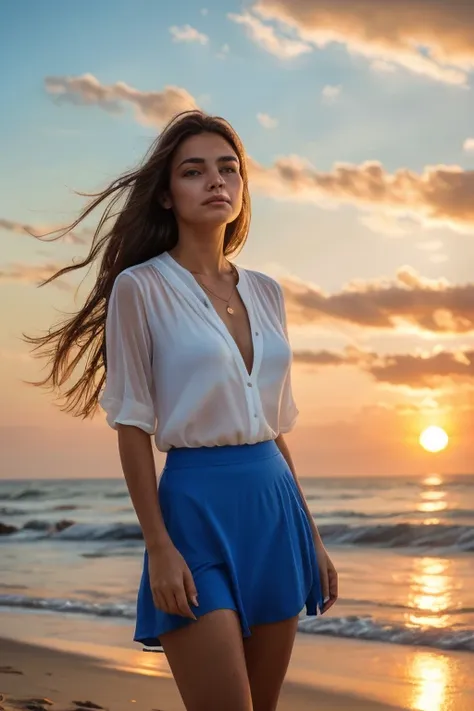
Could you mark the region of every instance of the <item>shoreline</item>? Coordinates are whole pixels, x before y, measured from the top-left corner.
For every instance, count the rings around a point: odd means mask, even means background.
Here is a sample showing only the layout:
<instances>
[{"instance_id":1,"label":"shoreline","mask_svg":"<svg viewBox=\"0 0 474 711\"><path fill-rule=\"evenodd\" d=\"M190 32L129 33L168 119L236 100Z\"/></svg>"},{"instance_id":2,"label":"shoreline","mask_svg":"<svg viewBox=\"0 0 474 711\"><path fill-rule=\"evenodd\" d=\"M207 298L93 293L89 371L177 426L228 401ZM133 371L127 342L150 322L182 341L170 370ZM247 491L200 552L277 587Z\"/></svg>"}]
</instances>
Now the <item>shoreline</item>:
<instances>
[{"instance_id":1,"label":"shoreline","mask_svg":"<svg viewBox=\"0 0 474 711\"><path fill-rule=\"evenodd\" d=\"M109 665L102 659L88 655L55 649L45 646L21 642L7 637L0 637L0 656L2 663L0 670L0 692L4 697L1 703L5 711L26 709L32 698L38 699L38 711L43 707L52 711L64 707L81 709L79 702L90 702L110 711L126 711L130 709L162 711L185 711L173 678L163 675L157 676ZM279 711L311 711L316 707L331 711L393 711L401 708L359 697L310 687L290 681L285 681L278 707Z\"/></svg>"},{"instance_id":2,"label":"shoreline","mask_svg":"<svg viewBox=\"0 0 474 711\"><path fill-rule=\"evenodd\" d=\"M43 696L63 704L57 711L75 711L70 702L84 698L83 690L88 690L88 699L99 703L110 711L123 711L130 708L160 711L184 711L165 654L143 652L141 646L131 642L131 621L38 611L19 610L0 608L0 666L18 666L23 675L0 674L0 692L16 695ZM472 654L464 652L449 652L426 648L298 633L282 692L279 711L307 711L322 708L328 711L393 711L397 709L424 711L444 711L449 708L458 711L471 711L474 707L474 681L472 675ZM63 670L68 689L75 681L76 696L56 698L62 687L52 685L49 676L56 667ZM108 689L120 689L121 697L105 696L106 703L100 703L100 696L92 697L96 689ZM21 704L14 707L0 701L5 711L22 709ZM45 660L47 665L40 674L36 660ZM161 705L149 701L157 696L164 701ZM140 700L140 706L134 705L130 699ZM55 711L56 707L50 706L49 711ZM38 706L37 711L48 711Z\"/></svg>"}]
</instances>

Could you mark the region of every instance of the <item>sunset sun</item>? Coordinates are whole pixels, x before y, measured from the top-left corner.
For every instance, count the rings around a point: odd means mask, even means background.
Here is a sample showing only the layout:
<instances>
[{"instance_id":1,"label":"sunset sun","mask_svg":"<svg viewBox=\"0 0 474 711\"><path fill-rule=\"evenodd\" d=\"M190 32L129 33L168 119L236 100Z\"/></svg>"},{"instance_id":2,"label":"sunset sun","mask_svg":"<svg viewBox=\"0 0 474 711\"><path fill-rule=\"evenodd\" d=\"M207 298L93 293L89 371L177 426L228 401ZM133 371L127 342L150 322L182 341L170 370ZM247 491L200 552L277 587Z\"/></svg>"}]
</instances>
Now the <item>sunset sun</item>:
<instances>
[{"instance_id":1,"label":"sunset sun","mask_svg":"<svg viewBox=\"0 0 474 711\"><path fill-rule=\"evenodd\" d=\"M430 426L423 431L420 436L419 441L421 445L426 451L433 452L438 452L443 450L447 447L449 439L447 434L441 427L435 426Z\"/></svg>"}]
</instances>

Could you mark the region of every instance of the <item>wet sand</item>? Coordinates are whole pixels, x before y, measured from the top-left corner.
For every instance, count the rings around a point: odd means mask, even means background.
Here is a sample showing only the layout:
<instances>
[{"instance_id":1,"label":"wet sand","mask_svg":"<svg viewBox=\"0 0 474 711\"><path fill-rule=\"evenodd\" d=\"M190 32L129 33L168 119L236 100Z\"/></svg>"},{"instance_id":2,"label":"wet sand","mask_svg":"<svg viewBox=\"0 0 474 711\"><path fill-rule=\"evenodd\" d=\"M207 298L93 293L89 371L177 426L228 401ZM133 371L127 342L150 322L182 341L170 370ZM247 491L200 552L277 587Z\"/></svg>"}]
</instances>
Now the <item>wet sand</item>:
<instances>
[{"instance_id":1,"label":"wet sand","mask_svg":"<svg viewBox=\"0 0 474 711\"><path fill-rule=\"evenodd\" d=\"M110 711L183 711L184 707L174 682L168 675L154 676L110 667L102 660L87 656L0 638L0 708L6 711L82 711L86 709L106 709ZM290 682L285 682L278 711L312 711L316 708L328 711L391 711L396 707L369 700L312 688Z\"/></svg>"}]
</instances>

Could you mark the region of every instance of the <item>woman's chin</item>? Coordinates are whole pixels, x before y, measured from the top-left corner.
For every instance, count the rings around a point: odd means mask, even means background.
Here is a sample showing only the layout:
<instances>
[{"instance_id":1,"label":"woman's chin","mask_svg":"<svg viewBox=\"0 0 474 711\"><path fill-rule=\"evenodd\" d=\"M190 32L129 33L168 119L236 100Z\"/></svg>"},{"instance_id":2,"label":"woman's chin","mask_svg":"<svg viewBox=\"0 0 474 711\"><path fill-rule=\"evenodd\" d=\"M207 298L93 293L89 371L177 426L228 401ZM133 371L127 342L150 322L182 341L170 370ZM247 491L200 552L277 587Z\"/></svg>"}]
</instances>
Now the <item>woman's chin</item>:
<instances>
[{"instance_id":1,"label":"woman's chin","mask_svg":"<svg viewBox=\"0 0 474 711\"><path fill-rule=\"evenodd\" d=\"M237 218L232 213L225 214L223 210L220 214L210 215L195 221L196 226L207 227L214 229L214 228L223 227L232 222Z\"/></svg>"}]
</instances>

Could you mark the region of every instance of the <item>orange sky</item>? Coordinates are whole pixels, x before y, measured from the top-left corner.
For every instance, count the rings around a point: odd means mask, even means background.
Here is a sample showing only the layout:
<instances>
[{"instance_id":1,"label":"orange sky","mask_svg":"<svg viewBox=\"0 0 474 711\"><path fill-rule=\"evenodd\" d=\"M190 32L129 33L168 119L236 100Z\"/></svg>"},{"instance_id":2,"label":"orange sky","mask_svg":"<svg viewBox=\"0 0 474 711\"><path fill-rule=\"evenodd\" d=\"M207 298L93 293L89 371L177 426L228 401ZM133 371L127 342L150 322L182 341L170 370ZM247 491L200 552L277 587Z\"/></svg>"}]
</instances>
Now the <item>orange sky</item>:
<instances>
[{"instance_id":1,"label":"orange sky","mask_svg":"<svg viewBox=\"0 0 474 711\"><path fill-rule=\"evenodd\" d=\"M446 1L406 0L405 12L394 12L392 3L380 3L377 15L365 15L367 3L310 0L264 0L244 11L231 0L200 9L186 0L177 17L173 7L154 7L146 18L128 16L125 0L116 0L122 11L112 18L100 2L93 27L85 8L71 7L61 17L44 7L41 16L42 34L27 28L22 49L8 37L0 52L14 69L1 80L3 95L10 108L0 135L0 234L1 248L0 419L1 477L121 476L113 431L105 425L102 413L89 423L61 413L48 394L21 382L41 376L41 364L29 356L20 333L36 334L52 325L63 311L77 311L91 285L92 274L81 284L77 276L37 290L38 280L87 251L92 223L66 241L42 245L26 235L25 226L41 229L73 219L83 203L72 190L94 191L138 161L165 120L176 110L193 104L228 118L241 134L250 156L253 220L250 238L237 262L276 276L284 286L294 358L293 381L300 417L295 431L288 436L300 476L472 473L474 408L474 237L474 150L472 78L474 67L474 8ZM435 455L424 452L417 442L420 432L432 423L444 427L451 438L448 450ZM13 6L0 10L0 22L20 28L25 20ZM144 41L117 44L112 38L128 31L132 24Z\"/></svg>"}]
</instances>

